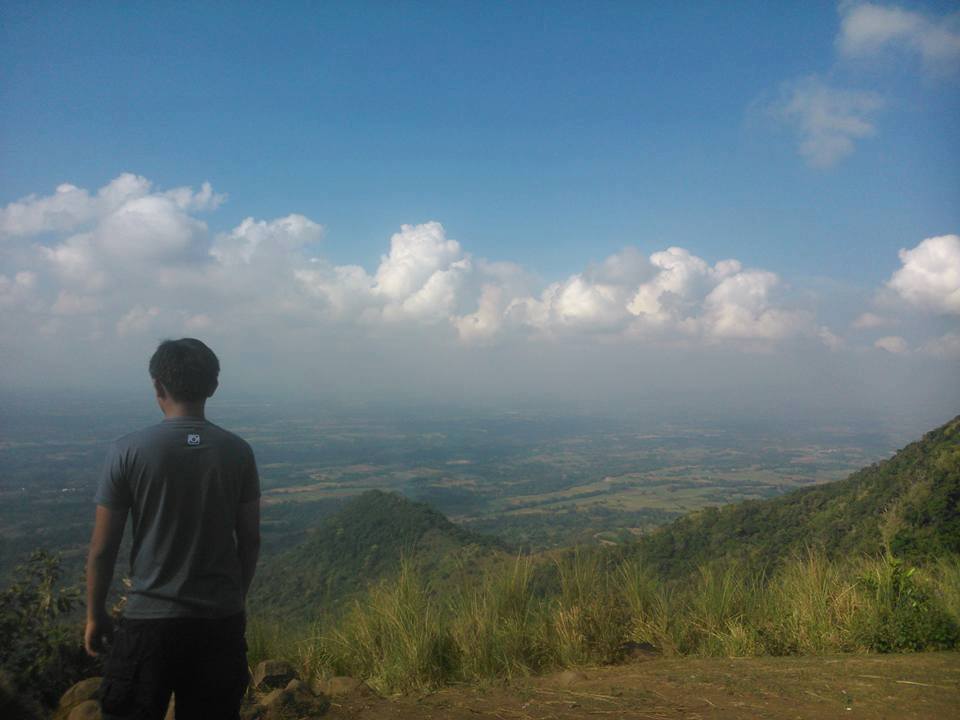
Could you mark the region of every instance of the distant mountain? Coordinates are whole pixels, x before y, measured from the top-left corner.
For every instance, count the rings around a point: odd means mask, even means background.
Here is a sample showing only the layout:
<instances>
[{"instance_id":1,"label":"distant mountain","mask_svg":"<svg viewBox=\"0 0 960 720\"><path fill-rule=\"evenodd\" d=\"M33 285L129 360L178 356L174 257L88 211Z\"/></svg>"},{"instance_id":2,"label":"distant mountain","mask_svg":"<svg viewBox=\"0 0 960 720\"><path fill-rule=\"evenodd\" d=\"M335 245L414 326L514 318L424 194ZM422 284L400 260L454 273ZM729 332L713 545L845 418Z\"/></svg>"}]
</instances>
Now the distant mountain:
<instances>
[{"instance_id":1,"label":"distant mountain","mask_svg":"<svg viewBox=\"0 0 960 720\"><path fill-rule=\"evenodd\" d=\"M960 553L960 415L895 454L840 481L805 488L774 499L746 502L695 512L640 539L630 552L640 554L666 576L681 576L699 564L721 558L742 560L754 565L772 565L805 546L818 547L831 557L881 553L885 548L904 560L921 561L949 553Z\"/></svg>"},{"instance_id":2,"label":"distant mountain","mask_svg":"<svg viewBox=\"0 0 960 720\"><path fill-rule=\"evenodd\" d=\"M334 609L375 581L396 572L402 557L408 557L429 577L442 580L455 572L459 565L474 566L477 558L494 553L501 547L498 540L470 532L456 525L426 504L411 501L397 494L371 490L349 501L340 511L325 519L300 545L280 554L259 568L251 594L251 605L257 610L275 610L309 617Z\"/></svg>"}]
</instances>

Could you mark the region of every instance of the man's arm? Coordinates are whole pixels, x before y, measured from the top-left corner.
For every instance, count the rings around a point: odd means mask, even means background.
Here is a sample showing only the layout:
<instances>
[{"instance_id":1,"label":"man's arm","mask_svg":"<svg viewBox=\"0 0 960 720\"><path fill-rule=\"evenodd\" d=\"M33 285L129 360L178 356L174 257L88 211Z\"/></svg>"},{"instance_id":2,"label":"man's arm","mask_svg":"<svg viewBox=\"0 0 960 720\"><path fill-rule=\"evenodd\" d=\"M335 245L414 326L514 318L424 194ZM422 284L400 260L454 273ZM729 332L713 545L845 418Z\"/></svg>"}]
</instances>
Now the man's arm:
<instances>
[{"instance_id":1,"label":"man's arm","mask_svg":"<svg viewBox=\"0 0 960 720\"><path fill-rule=\"evenodd\" d=\"M86 568L87 580L87 621L85 635L85 647L88 654L95 656L104 651L103 637L112 633L112 622L105 608L106 599L111 584L116 559L128 514L127 510L112 509L99 504L96 509L95 523L90 545Z\"/></svg>"},{"instance_id":2,"label":"man's arm","mask_svg":"<svg viewBox=\"0 0 960 720\"><path fill-rule=\"evenodd\" d=\"M236 527L237 549L240 562L242 589L245 598L253 580L260 549L260 502L258 498L252 501L240 504L238 508Z\"/></svg>"}]
</instances>

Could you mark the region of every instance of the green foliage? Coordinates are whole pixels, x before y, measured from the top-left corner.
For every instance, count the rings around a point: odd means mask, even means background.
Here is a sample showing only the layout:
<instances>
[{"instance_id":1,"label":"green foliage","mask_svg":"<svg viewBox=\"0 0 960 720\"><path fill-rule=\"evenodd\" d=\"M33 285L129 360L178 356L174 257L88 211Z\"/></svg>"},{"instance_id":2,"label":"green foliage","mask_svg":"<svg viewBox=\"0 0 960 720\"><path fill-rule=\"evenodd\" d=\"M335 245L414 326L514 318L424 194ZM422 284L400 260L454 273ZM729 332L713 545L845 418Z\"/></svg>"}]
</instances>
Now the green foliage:
<instances>
[{"instance_id":1,"label":"green foliage","mask_svg":"<svg viewBox=\"0 0 960 720\"><path fill-rule=\"evenodd\" d=\"M26 562L16 567L11 584L0 593L0 673L8 675L19 691L50 705L55 704L64 690L88 674L94 665L84 653L80 639L82 634L76 625L66 622L65 617L79 604L79 588L59 588L60 570L60 557L39 549L33 553Z\"/></svg>"},{"instance_id":2,"label":"green foliage","mask_svg":"<svg viewBox=\"0 0 960 720\"><path fill-rule=\"evenodd\" d=\"M896 456L855 473L845 480L802 489L771 500L745 502L691 514L646 536L625 551L629 557L639 557L660 576L677 579L688 575L689 568L719 560L739 562L758 571L780 566L805 547L817 547L831 559L862 555L877 556L888 550L901 559L913 562L929 561L948 553L960 553L960 416L899 451Z\"/></svg>"},{"instance_id":3,"label":"green foliage","mask_svg":"<svg viewBox=\"0 0 960 720\"><path fill-rule=\"evenodd\" d=\"M855 631L861 644L876 652L943 650L955 647L960 639L960 627L943 606L920 581L916 567L908 567L894 557L888 556L881 561L873 563L861 577L867 604L857 616Z\"/></svg>"},{"instance_id":4,"label":"green foliage","mask_svg":"<svg viewBox=\"0 0 960 720\"><path fill-rule=\"evenodd\" d=\"M454 573L458 561L478 556L500 546L496 541L465 531L425 504L412 502L397 494L371 490L353 499L334 515L327 517L303 544L274 558L259 569L252 589L251 606L258 611L284 612L305 619L317 619L317 609L322 608L326 613L341 608L364 591L369 584L395 573L403 556L417 565L417 570L434 578Z\"/></svg>"}]
</instances>

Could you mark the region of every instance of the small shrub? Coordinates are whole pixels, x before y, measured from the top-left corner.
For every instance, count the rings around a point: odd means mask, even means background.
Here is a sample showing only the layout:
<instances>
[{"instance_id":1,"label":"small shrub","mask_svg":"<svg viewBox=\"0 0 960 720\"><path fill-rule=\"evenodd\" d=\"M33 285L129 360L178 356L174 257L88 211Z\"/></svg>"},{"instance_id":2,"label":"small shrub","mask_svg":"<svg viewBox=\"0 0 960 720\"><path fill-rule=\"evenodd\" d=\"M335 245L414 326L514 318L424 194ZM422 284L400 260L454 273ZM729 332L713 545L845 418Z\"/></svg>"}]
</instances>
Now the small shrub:
<instances>
[{"instance_id":1,"label":"small shrub","mask_svg":"<svg viewBox=\"0 0 960 720\"><path fill-rule=\"evenodd\" d=\"M860 580L867 603L856 618L855 631L861 643L874 652L886 652L949 649L955 647L960 639L960 627L947 611L938 603L922 585L913 567L909 568L890 555L868 566Z\"/></svg>"},{"instance_id":2,"label":"small shrub","mask_svg":"<svg viewBox=\"0 0 960 720\"><path fill-rule=\"evenodd\" d=\"M6 674L18 690L50 707L70 685L91 673L97 663L85 654L82 644L82 628L66 620L70 612L79 605L80 589L59 587L60 574L60 556L37 549L26 562L16 567L11 585L0 593L0 673Z\"/></svg>"}]
</instances>

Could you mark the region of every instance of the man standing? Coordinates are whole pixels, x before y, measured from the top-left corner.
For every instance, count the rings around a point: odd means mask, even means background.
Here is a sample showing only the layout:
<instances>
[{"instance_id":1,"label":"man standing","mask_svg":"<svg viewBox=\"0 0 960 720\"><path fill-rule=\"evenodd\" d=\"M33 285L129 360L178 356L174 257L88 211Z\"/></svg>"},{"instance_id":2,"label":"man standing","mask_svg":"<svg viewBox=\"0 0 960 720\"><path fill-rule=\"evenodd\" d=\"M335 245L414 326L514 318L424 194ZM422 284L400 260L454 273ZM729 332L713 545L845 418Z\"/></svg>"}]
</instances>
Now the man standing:
<instances>
[{"instance_id":1,"label":"man standing","mask_svg":"<svg viewBox=\"0 0 960 720\"><path fill-rule=\"evenodd\" d=\"M120 438L112 445L96 495L96 516L87 565L88 612L85 639L87 652L96 656L104 651L104 639L114 636L105 664L101 701L104 718L163 718L172 691L176 694L177 719L236 720L247 683L244 604L259 554L259 480L253 452L247 442L204 419L205 403L218 387L219 362L215 354L201 341L189 338L162 342L150 360L149 370L163 422ZM115 634L105 604L128 513L132 519L131 586L123 616Z\"/></svg>"}]
</instances>

